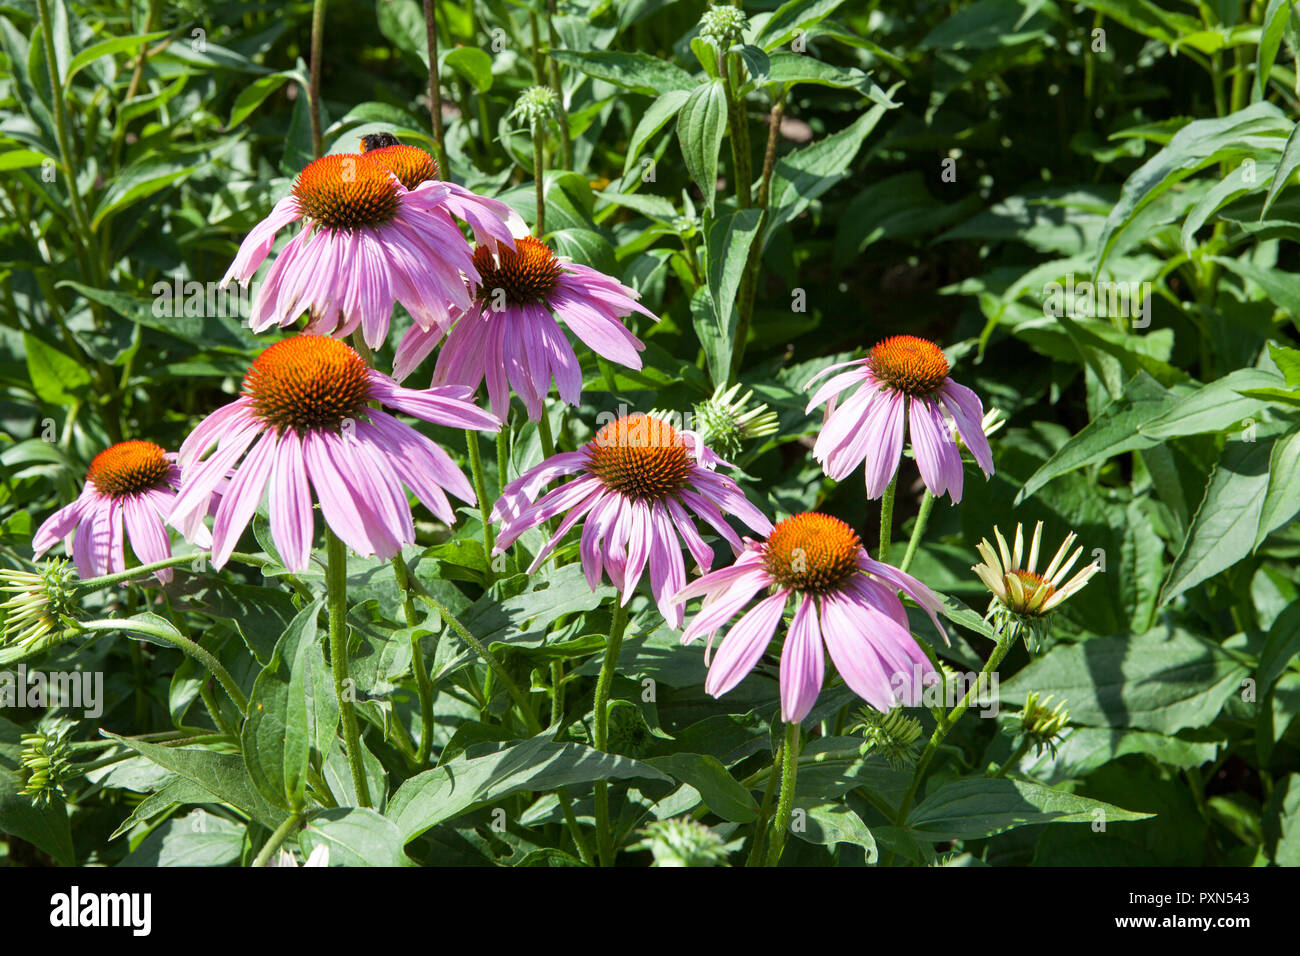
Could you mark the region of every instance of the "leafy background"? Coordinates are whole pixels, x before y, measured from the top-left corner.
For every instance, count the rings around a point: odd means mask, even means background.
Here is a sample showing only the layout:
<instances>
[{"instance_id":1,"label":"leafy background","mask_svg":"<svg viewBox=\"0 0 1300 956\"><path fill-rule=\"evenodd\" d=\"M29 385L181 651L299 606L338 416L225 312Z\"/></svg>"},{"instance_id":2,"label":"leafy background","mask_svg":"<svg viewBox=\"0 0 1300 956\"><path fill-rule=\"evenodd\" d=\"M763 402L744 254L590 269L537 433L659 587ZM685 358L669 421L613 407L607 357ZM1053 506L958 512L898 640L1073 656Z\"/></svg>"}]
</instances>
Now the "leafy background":
<instances>
[{"instance_id":1,"label":"leafy background","mask_svg":"<svg viewBox=\"0 0 1300 956\"><path fill-rule=\"evenodd\" d=\"M983 609L972 546L998 526L1043 521L1048 541L1075 530L1106 569L1056 620L1050 641L1034 659L1021 647L1002 664L1002 716L959 723L903 829L888 817L908 783L846 730L843 687L822 694L797 798L810 823L787 848L788 863L858 865L888 856L909 863L1252 865L1300 860L1300 597L1298 593L1300 233L1298 15L1286 0L1150 0L748 3L747 46L733 58L749 135L730 133L714 55L696 37L702 2L614 2L437 4L446 148L452 177L534 219L531 140L509 111L526 86L559 79L568 134L548 133L547 230L556 249L632 284L662 320L635 327L648 346L641 374L585 360L584 406L554 421L567 448L588 438L596 412L617 407L687 409L736 374L781 416L781 432L741 455L747 490L773 516L817 507L848 519L871 545L877 516L855 477L835 487L812 461L803 383L825 365L903 331L940 341L962 380L1009 420L993 441L997 473L987 484L968 473L963 503L937 506L912 572L955 602ZM490 586L476 510L451 532L426 521L407 561L544 706L551 663L568 664L564 733L525 738L508 698L482 662L432 619L407 626L389 567L353 559L350 621L375 809L357 809L326 697L309 690L329 672L315 635L319 573L290 589L274 568L180 575L173 586L99 595L102 615L161 611L213 651L256 699L309 702L283 718L307 737L287 759L275 733L230 735L201 703L205 676L173 650L127 638L63 644L28 666L105 673L105 714L73 724L85 770L43 809L19 793L18 734L74 715L6 708L0 731L0 856L11 863L206 864L246 862L287 814L286 785L334 792L298 841L303 854L325 841L336 863L522 865L573 862L554 792L565 786L586 820L593 780L613 780L629 842L647 821L691 814L730 840L754 821L771 755L776 685L769 667L717 702L702 693L703 661L638 598L615 689L615 754L589 748L590 690L610 618L573 564L525 577L512 562ZM155 283L219 280L238 243L313 156L308 101L310 3L85 4L48 0L48 36L35 2L0 4L0 316L0 562L29 568L33 528L78 491L89 459L113 440L143 436L174 449L199 416L230 399L249 360L269 342L212 313L155 316ZM378 129L431 149L424 15L415 0L329 3L321 73L325 152L347 150ZM1043 286L1067 276L1152 283L1150 326L1046 314ZM1056 754L1026 754L1005 778L985 775L1016 746L1015 710L1030 690L1068 701L1072 727ZM433 766L412 767L393 725L416 726L410 641L422 641L439 691ZM781 102L766 203L740 208L734 147L760 181L772 107ZM976 616L961 615L947 663L975 670L991 645ZM172 728L217 738L201 747L106 741L99 729L126 737ZM511 474L541 458L535 428L515 421ZM921 488L903 481L898 507L906 534ZM274 558L263 520L245 546ZM462 435L429 431L462 459Z\"/></svg>"}]
</instances>

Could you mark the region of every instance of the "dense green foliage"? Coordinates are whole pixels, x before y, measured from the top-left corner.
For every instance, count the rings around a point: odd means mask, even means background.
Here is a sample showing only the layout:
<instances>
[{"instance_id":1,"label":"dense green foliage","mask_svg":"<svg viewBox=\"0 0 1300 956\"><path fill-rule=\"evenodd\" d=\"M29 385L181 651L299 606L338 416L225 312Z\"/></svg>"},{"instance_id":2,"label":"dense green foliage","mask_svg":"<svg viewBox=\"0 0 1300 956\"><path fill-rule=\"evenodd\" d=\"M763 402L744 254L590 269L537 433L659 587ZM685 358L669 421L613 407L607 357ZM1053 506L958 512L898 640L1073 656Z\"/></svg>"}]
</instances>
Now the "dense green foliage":
<instances>
[{"instance_id":1,"label":"dense green foliage","mask_svg":"<svg viewBox=\"0 0 1300 956\"><path fill-rule=\"evenodd\" d=\"M431 132L425 18L416 0L326 2L320 72L322 153L356 150L359 137L383 131L442 155L445 175L536 220L533 136L513 108L526 87L559 84L565 109L541 126L546 236L556 251L620 279L660 318L627 320L647 346L638 372L584 352L582 404L548 406L558 448L573 451L592 437L598 413L623 408L688 412L724 384L740 382L779 415L779 428L731 456L748 497L773 519L815 509L847 520L874 554L881 504L864 496L860 469L837 485L808 454L822 423L803 386L817 372L904 332L940 343L957 379L1002 413L990 480L968 463L962 501L937 500L908 571L945 597L951 645L933 649L956 672L978 672L995 645L975 544L1041 521L1049 555L1070 530L1103 570L1055 616L1039 647L1016 644L999 666L1001 712L958 719L911 797L916 752L895 760L859 726L861 699L831 679L807 721L785 864L1288 865L1300 859L1300 348L1300 11L1288 0L958 0L798 0L745 4L748 32L735 46L697 35L704 2L436 2L445 146ZM134 633L74 634L32 656L0 643L0 668L103 674L103 713L0 704L0 858L12 863L225 865L251 862L290 815L308 826L276 835L305 856L324 843L336 865L548 865L580 863L568 808L594 844L593 805L608 782L622 865L671 861L684 844L743 866L768 817L782 732L774 657L720 700L705 694L702 642L685 648L644 591L636 597L612 688L608 747L595 748L592 700L611 623L613 587L589 588L570 542L536 574L524 574L541 534L490 561L479 509L463 506L451 530L419 511L405 568L494 655L495 670L424 602L412 607L388 562L352 557L347 569L351 662L373 808L361 806L339 736L326 636L324 559L297 577L280 567L264 505L240 548L262 564L182 565L169 586L145 578L85 595L73 616L141 620ZM250 361L280 334L253 335L233 311L205 299L243 241L312 158L310 4L17 1L0 5L0 566L30 570L36 527L79 493L91 458L113 442L143 437L174 451L202 416L233 399ZM543 438L515 402L506 462L480 442L488 495L542 459ZM39 730L71 742L58 780L35 801L23 735ZM892 518L896 564L924 500L915 462L904 457ZM1031 747L1019 715L1030 693L1069 709L1053 747ZM249 719L170 634L193 640L216 656L252 703ZM1134 291L1128 315L1087 315L1081 282ZM421 679L433 685L432 748L419 755ZM469 471L464 433L419 425ZM924 746L948 706L912 708ZM717 837L670 833L652 820L697 819ZM936 640L925 616L910 608L917 637ZM394 332L373 367L392 369ZM426 386L432 360L405 384Z\"/></svg>"}]
</instances>

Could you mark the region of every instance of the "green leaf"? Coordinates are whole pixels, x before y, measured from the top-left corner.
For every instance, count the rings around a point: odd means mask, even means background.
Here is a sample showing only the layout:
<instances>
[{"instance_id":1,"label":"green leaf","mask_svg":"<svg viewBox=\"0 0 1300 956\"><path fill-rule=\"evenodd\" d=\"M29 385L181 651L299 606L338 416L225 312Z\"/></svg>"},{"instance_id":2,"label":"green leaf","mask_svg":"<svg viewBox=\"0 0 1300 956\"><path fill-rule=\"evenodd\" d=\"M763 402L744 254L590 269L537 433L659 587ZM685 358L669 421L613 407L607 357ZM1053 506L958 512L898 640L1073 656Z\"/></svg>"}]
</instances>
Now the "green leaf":
<instances>
[{"instance_id":1,"label":"green leaf","mask_svg":"<svg viewBox=\"0 0 1300 956\"><path fill-rule=\"evenodd\" d=\"M1263 697L1300 652L1300 602L1292 602L1275 620L1269 631L1257 668L1258 696Z\"/></svg>"},{"instance_id":2,"label":"green leaf","mask_svg":"<svg viewBox=\"0 0 1300 956\"><path fill-rule=\"evenodd\" d=\"M1162 440L1207 432L1241 430L1243 420L1257 414L1266 403L1238 394L1241 389L1269 387L1279 384L1278 376L1271 372L1258 369L1237 369L1179 399L1163 414L1140 425L1138 431L1147 438Z\"/></svg>"},{"instance_id":3,"label":"green leaf","mask_svg":"<svg viewBox=\"0 0 1300 956\"><path fill-rule=\"evenodd\" d=\"M665 92L643 113L629 141L628 150L622 174L626 177L647 141L656 134L675 116L690 97L689 91L673 89Z\"/></svg>"},{"instance_id":4,"label":"green leaf","mask_svg":"<svg viewBox=\"0 0 1300 956\"><path fill-rule=\"evenodd\" d=\"M1282 39L1291 16L1295 0L1270 0L1261 21L1262 29L1257 49L1256 70L1257 90L1261 99L1267 95L1269 78L1273 68Z\"/></svg>"},{"instance_id":5,"label":"green leaf","mask_svg":"<svg viewBox=\"0 0 1300 956\"><path fill-rule=\"evenodd\" d=\"M1162 416L1176 402L1176 395L1161 385L1145 372L1139 372L1127 384L1122 395L1108 404L1100 415L1068 440L1024 482L1015 500L1018 505L1055 478L1077 469L1101 462L1121 453L1148 448L1158 444L1158 440L1146 436L1139 431L1143 425Z\"/></svg>"},{"instance_id":6,"label":"green leaf","mask_svg":"<svg viewBox=\"0 0 1300 956\"><path fill-rule=\"evenodd\" d=\"M225 126L227 130L233 129L242 123L271 95L277 91L285 82L292 78L299 78L295 71L284 71L259 78L242 89L235 101L230 118ZM303 84L302 95L306 95L306 84Z\"/></svg>"},{"instance_id":7,"label":"green leaf","mask_svg":"<svg viewBox=\"0 0 1300 956\"><path fill-rule=\"evenodd\" d=\"M1073 724L1110 728L1130 727L1170 735L1185 727L1202 727L1216 718L1228 697L1239 690L1246 668L1220 648L1181 629L1162 627L1138 635L1124 633L1073 644L1058 644L1000 686L1000 699L1005 703L1022 705L1029 690L1065 702Z\"/></svg>"},{"instance_id":8,"label":"green leaf","mask_svg":"<svg viewBox=\"0 0 1300 956\"><path fill-rule=\"evenodd\" d=\"M695 87L679 111L677 123L678 138L688 172L703 194L709 211L713 211L717 189L717 174L719 153L727 126L727 108L724 87L719 79Z\"/></svg>"},{"instance_id":9,"label":"green leaf","mask_svg":"<svg viewBox=\"0 0 1300 956\"><path fill-rule=\"evenodd\" d=\"M1300 276L1275 269L1266 269L1248 261L1217 256L1211 256L1207 259L1221 265L1257 286L1272 303L1295 318L1300 320Z\"/></svg>"},{"instance_id":10,"label":"green leaf","mask_svg":"<svg viewBox=\"0 0 1300 956\"><path fill-rule=\"evenodd\" d=\"M715 385L729 381L738 319L735 303L745 265L758 232L762 212L751 208L724 212L713 221L707 233L707 278L714 326L708 337L713 348L706 347L710 374Z\"/></svg>"},{"instance_id":11,"label":"green leaf","mask_svg":"<svg viewBox=\"0 0 1300 956\"><path fill-rule=\"evenodd\" d=\"M110 38L91 45L74 56L68 66L62 85L65 90L69 87L74 76L85 67L102 57L136 49L141 46L169 35L168 31L157 31L150 33Z\"/></svg>"},{"instance_id":12,"label":"green leaf","mask_svg":"<svg viewBox=\"0 0 1300 956\"><path fill-rule=\"evenodd\" d=\"M84 363L72 358L24 330L23 339L29 377L34 390L41 400L53 404L67 405L76 401L78 393L82 392L91 382L91 377Z\"/></svg>"},{"instance_id":13,"label":"green leaf","mask_svg":"<svg viewBox=\"0 0 1300 956\"><path fill-rule=\"evenodd\" d=\"M0 833L6 833L32 844L64 866L74 866L75 856L67 813L63 799L56 795L44 807L36 808L29 797L22 792L17 773L0 765Z\"/></svg>"},{"instance_id":14,"label":"green leaf","mask_svg":"<svg viewBox=\"0 0 1300 956\"><path fill-rule=\"evenodd\" d=\"M1290 522L1300 510L1300 481L1296 480L1300 472L1300 431L1295 431L1278 439L1274 444L1270 457L1267 483L1252 550L1256 550L1269 534Z\"/></svg>"},{"instance_id":15,"label":"green leaf","mask_svg":"<svg viewBox=\"0 0 1300 956\"><path fill-rule=\"evenodd\" d=\"M1181 594L1228 568L1249 555L1254 549L1263 505L1269 482L1269 462L1274 442L1267 440L1230 440L1211 474L1200 506L1194 516L1182 549L1173 564L1162 588L1160 603L1164 606Z\"/></svg>"},{"instance_id":16,"label":"green leaf","mask_svg":"<svg viewBox=\"0 0 1300 956\"><path fill-rule=\"evenodd\" d=\"M123 867L220 867L236 862L241 858L246 834L246 826L212 814L200 811L167 822L152 831L119 865Z\"/></svg>"},{"instance_id":17,"label":"green leaf","mask_svg":"<svg viewBox=\"0 0 1300 956\"><path fill-rule=\"evenodd\" d=\"M770 221L764 233L769 236L781 225L793 219L811 202L842 179L866 138L883 116L888 108L877 103L846 128L785 156L775 164L769 203Z\"/></svg>"},{"instance_id":18,"label":"green leaf","mask_svg":"<svg viewBox=\"0 0 1300 956\"><path fill-rule=\"evenodd\" d=\"M196 162L190 162L191 157L176 152L168 159L166 153L148 152L112 178L100 198L92 217L91 228L96 230L106 218L187 178L196 172L207 167L217 158L235 145L235 138L229 137L205 147L206 153Z\"/></svg>"},{"instance_id":19,"label":"green leaf","mask_svg":"<svg viewBox=\"0 0 1300 956\"><path fill-rule=\"evenodd\" d=\"M932 841L977 839L992 836L1020 826L1050 823L1090 823L1100 820L1106 824L1150 818L1152 814L1129 811L1100 801L1056 790L1027 781L1002 778L959 779L946 784L927 796L909 815L908 824L912 830L922 832Z\"/></svg>"},{"instance_id":20,"label":"green leaf","mask_svg":"<svg viewBox=\"0 0 1300 956\"><path fill-rule=\"evenodd\" d=\"M643 762L696 790L704 804L714 813L729 821L740 823L752 822L757 817L758 807L751 794L739 783L716 757L690 753L678 753L661 757L649 758Z\"/></svg>"},{"instance_id":21,"label":"green leaf","mask_svg":"<svg viewBox=\"0 0 1300 956\"><path fill-rule=\"evenodd\" d=\"M192 781L233 807L251 816L270 829L276 828L285 818L285 812L266 802L251 779L242 758L236 754L217 753L205 749L168 747L123 737L106 730L100 730L103 734L119 742L154 763Z\"/></svg>"},{"instance_id":22,"label":"green leaf","mask_svg":"<svg viewBox=\"0 0 1300 956\"><path fill-rule=\"evenodd\" d=\"M568 257L581 264L587 265L603 273L610 274L617 272L617 262L614 248L606 238L597 232L585 229L568 228L549 233L549 241L557 253Z\"/></svg>"},{"instance_id":23,"label":"green leaf","mask_svg":"<svg viewBox=\"0 0 1300 956\"><path fill-rule=\"evenodd\" d=\"M805 841L819 845L832 846L842 843L857 845L865 850L867 863L875 863L878 855L876 842L871 832L859 816L848 806L838 803L826 803L804 798L796 798L790 831Z\"/></svg>"},{"instance_id":24,"label":"green leaf","mask_svg":"<svg viewBox=\"0 0 1300 956\"><path fill-rule=\"evenodd\" d=\"M316 686L313 656L321 654L317 642L317 618L323 604L318 599L305 606L292 621L280 639L270 662L257 677L249 701L249 713L241 732L242 751L252 782L271 804L292 810L302 809L312 733L308 702L334 690Z\"/></svg>"},{"instance_id":25,"label":"green leaf","mask_svg":"<svg viewBox=\"0 0 1300 956\"><path fill-rule=\"evenodd\" d=\"M775 53L771 55L768 73L761 79L763 83L780 84L789 87L799 84L812 84L835 88L856 90L873 101L891 108L901 105L892 100L886 92L877 85L865 71L852 67L837 66L807 55L790 53Z\"/></svg>"},{"instance_id":26,"label":"green leaf","mask_svg":"<svg viewBox=\"0 0 1300 956\"><path fill-rule=\"evenodd\" d=\"M1286 187L1300 166L1300 123L1298 123L1287 140L1272 178L1269 191L1258 220L1263 223L1265 216L1282 190Z\"/></svg>"},{"instance_id":27,"label":"green leaf","mask_svg":"<svg viewBox=\"0 0 1300 956\"><path fill-rule=\"evenodd\" d=\"M315 814L308 825L299 836L299 842L304 856L308 856L321 844L329 848L329 866L370 867L403 867L414 865L403 851L404 841L398 828L391 820L368 808L334 808Z\"/></svg>"},{"instance_id":28,"label":"green leaf","mask_svg":"<svg viewBox=\"0 0 1300 956\"><path fill-rule=\"evenodd\" d=\"M576 743L561 743L535 738L486 756L458 759L408 779L391 798L386 815L396 823L406 843L432 827L458 816L477 805L500 799L519 790L543 791L576 784L627 778L670 780L666 775L646 764L622 756L607 754Z\"/></svg>"},{"instance_id":29,"label":"green leaf","mask_svg":"<svg viewBox=\"0 0 1300 956\"><path fill-rule=\"evenodd\" d=\"M1172 137L1168 145L1132 174L1125 183L1119 199L1107 218L1099 240L1099 251L1094 273L1094 282L1115 243L1143 209L1185 178L1206 167L1247 157L1255 157L1266 137L1280 138L1290 131L1292 125L1278 108L1267 102L1261 102L1225 117L1194 121L1181 129Z\"/></svg>"},{"instance_id":30,"label":"green leaf","mask_svg":"<svg viewBox=\"0 0 1300 956\"><path fill-rule=\"evenodd\" d=\"M670 90L690 91L697 87L696 79L673 63L650 54L637 52L632 53L613 51L584 51L557 49L550 52L551 57L588 75L626 89L656 97Z\"/></svg>"},{"instance_id":31,"label":"green leaf","mask_svg":"<svg viewBox=\"0 0 1300 956\"><path fill-rule=\"evenodd\" d=\"M443 64L450 67L468 81L478 93L484 93L490 90L493 84L492 59L488 53L476 47L457 47L446 54L443 58Z\"/></svg>"},{"instance_id":32,"label":"green leaf","mask_svg":"<svg viewBox=\"0 0 1300 956\"><path fill-rule=\"evenodd\" d=\"M42 165L46 160L51 158L40 152L33 150L8 150L0 155L0 172L9 170L29 168Z\"/></svg>"},{"instance_id":33,"label":"green leaf","mask_svg":"<svg viewBox=\"0 0 1300 956\"><path fill-rule=\"evenodd\" d=\"M805 32L818 23L840 6L843 0L790 0L775 11L756 36L754 43L769 52L775 48L791 41L801 32Z\"/></svg>"}]
</instances>

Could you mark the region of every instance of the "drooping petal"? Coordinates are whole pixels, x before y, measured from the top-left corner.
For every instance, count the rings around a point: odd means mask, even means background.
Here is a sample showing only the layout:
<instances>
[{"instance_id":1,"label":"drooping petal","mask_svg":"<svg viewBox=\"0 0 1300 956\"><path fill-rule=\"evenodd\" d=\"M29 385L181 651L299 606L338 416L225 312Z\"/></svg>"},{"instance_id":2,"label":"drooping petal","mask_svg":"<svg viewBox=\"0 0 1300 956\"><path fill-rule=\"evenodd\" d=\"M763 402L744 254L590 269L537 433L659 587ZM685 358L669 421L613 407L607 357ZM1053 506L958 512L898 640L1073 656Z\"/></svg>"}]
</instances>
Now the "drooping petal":
<instances>
[{"instance_id":1,"label":"drooping petal","mask_svg":"<svg viewBox=\"0 0 1300 956\"><path fill-rule=\"evenodd\" d=\"M824 660L822 642L817 616L815 599L811 596L804 596L796 611L783 647L780 665L782 719L787 722L801 722L813 708L822 685L824 674Z\"/></svg>"},{"instance_id":2,"label":"drooping petal","mask_svg":"<svg viewBox=\"0 0 1300 956\"><path fill-rule=\"evenodd\" d=\"M734 688L756 665L771 641L790 592L783 590L764 599L742 617L727 633L712 660L705 683L705 691L716 699Z\"/></svg>"}]
</instances>

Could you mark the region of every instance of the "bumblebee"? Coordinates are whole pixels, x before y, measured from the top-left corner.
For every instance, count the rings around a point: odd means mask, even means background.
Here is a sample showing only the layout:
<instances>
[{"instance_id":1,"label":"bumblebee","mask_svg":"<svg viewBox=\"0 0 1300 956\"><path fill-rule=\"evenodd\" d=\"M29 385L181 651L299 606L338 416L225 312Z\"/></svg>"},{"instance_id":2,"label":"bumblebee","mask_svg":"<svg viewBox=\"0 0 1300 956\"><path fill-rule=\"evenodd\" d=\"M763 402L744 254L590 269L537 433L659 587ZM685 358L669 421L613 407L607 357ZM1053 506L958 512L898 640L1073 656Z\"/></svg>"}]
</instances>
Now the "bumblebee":
<instances>
[{"instance_id":1,"label":"bumblebee","mask_svg":"<svg viewBox=\"0 0 1300 956\"><path fill-rule=\"evenodd\" d=\"M367 135L360 138L360 150L363 154L368 151L385 147L400 145L399 141L393 134L386 132L380 132Z\"/></svg>"}]
</instances>

